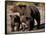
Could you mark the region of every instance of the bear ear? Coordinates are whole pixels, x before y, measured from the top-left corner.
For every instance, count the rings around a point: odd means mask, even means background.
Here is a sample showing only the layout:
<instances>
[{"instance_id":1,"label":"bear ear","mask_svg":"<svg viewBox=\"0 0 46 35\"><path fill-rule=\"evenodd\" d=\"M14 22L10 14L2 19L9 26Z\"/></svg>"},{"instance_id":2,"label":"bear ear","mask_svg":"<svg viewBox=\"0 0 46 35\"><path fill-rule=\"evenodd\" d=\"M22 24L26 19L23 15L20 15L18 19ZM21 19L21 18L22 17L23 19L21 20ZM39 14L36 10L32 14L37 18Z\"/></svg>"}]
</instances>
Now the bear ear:
<instances>
[{"instance_id":1,"label":"bear ear","mask_svg":"<svg viewBox=\"0 0 46 35\"><path fill-rule=\"evenodd\" d=\"M13 5L10 10L13 12L16 12L17 10L15 5Z\"/></svg>"}]
</instances>

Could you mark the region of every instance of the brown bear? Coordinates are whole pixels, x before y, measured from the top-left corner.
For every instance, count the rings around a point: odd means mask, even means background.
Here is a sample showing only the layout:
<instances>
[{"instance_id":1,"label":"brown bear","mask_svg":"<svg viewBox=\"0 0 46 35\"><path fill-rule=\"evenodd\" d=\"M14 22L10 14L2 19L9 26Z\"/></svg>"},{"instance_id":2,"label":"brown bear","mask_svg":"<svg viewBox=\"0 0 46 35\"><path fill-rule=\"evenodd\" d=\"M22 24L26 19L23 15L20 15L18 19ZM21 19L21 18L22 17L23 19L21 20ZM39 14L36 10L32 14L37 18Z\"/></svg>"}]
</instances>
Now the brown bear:
<instances>
[{"instance_id":1,"label":"brown bear","mask_svg":"<svg viewBox=\"0 0 46 35\"><path fill-rule=\"evenodd\" d=\"M39 30L40 26L40 13L38 9L39 8L37 8L34 6L29 6L23 5L19 5L20 9L24 11L22 11L22 15L23 15L27 16L29 21L30 29L31 31L34 27L34 22L35 24L34 19L37 21L37 27Z\"/></svg>"}]
</instances>

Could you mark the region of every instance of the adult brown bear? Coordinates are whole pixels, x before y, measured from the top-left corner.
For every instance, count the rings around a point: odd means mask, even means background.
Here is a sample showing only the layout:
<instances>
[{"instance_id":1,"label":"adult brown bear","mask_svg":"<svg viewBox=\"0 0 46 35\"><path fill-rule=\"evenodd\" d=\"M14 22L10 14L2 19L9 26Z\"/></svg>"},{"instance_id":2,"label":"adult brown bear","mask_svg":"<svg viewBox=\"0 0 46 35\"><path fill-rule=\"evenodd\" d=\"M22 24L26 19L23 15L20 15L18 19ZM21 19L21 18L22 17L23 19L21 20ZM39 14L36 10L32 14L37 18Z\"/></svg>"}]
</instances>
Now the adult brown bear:
<instances>
[{"instance_id":1,"label":"adult brown bear","mask_svg":"<svg viewBox=\"0 0 46 35\"><path fill-rule=\"evenodd\" d=\"M22 15L23 15L27 16L29 21L30 29L31 31L34 27L34 22L36 19L37 23L37 27L39 30L40 26L40 13L38 9L39 8L37 8L34 6L29 6L23 5L19 5L19 7L20 7L22 11ZM34 19L35 19L35 20L34 21Z\"/></svg>"}]
</instances>

